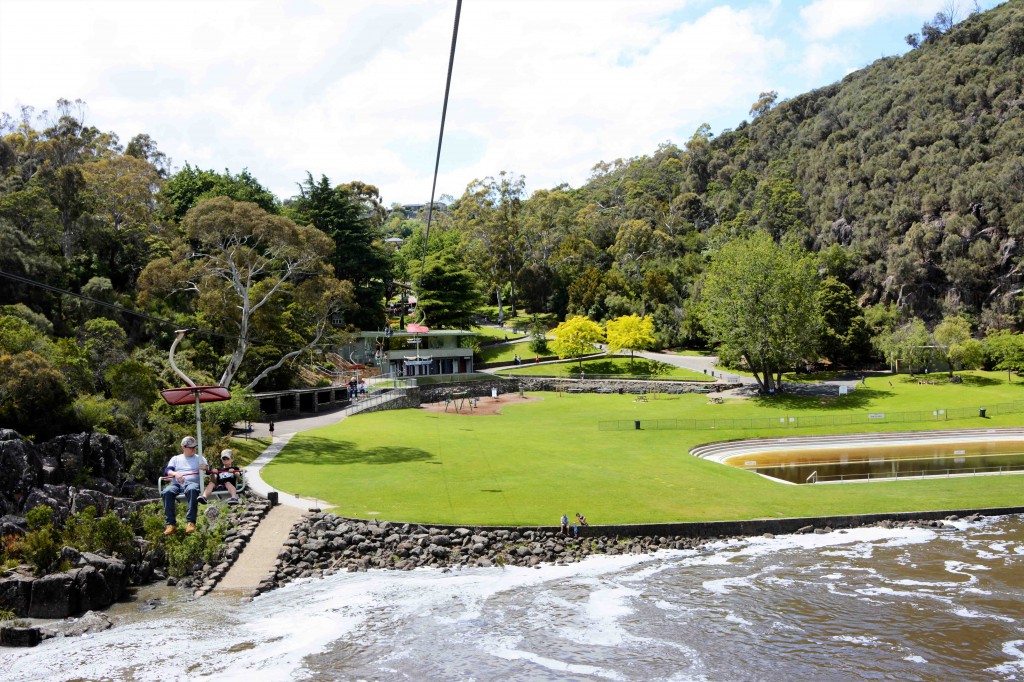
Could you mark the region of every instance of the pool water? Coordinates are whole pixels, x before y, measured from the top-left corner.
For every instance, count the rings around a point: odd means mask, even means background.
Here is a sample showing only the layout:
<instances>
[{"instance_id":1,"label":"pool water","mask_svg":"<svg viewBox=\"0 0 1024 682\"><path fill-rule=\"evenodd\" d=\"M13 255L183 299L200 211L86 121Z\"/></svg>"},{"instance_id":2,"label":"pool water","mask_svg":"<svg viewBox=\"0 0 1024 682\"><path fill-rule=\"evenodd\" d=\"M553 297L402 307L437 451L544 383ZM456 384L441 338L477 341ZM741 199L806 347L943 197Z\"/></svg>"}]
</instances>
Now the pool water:
<instances>
[{"instance_id":1,"label":"pool water","mask_svg":"<svg viewBox=\"0 0 1024 682\"><path fill-rule=\"evenodd\" d=\"M1024 441L1002 441L984 442L946 442L803 448L768 450L736 455L726 458L724 463L795 484L932 476L975 475L1015 472L1024 473Z\"/></svg>"}]
</instances>

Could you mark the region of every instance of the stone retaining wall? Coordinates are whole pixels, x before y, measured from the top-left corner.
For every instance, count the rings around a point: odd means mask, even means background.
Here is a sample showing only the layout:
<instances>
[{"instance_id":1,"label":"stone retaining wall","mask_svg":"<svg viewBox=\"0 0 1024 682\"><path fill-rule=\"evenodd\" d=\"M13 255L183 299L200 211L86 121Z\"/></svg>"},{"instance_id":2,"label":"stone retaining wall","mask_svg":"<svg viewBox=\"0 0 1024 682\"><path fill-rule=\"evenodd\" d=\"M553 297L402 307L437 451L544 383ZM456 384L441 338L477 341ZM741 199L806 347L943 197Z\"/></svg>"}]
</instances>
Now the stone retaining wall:
<instances>
[{"instance_id":1,"label":"stone retaining wall","mask_svg":"<svg viewBox=\"0 0 1024 682\"><path fill-rule=\"evenodd\" d=\"M742 386L742 384L729 384L713 382L693 382L619 379L584 379L529 377L519 377L519 383L522 390L529 391L562 391L592 393L616 393L633 394L656 393L672 394L705 393L728 390Z\"/></svg>"},{"instance_id":2,"label":"stone retaining wall","mask_svg":"<svg viewBox=\"0 0 1024 682\"><path fill-rule=\"evenodd\" d=\"M408 570L419 567L483 567L511 565L533 567L543 563L573 563L595 554L648 554L663 549L694 549L717 539L795 533L825 533L840 529L872 525L887 527L945 527L945 522L963 517L974 521L981 515L1000 515L1024 512L1024 507L978 510L959 510L832 517L815 517L724 522L590 526L579 528L577 536L553 527L487 527L441 526L348 519L320 512L307 515L292 530L275 563L274 573L258 585L257 594L301 578L318 577L340 571L358 571L373 568Z\"/></svg>"}]
</instances>

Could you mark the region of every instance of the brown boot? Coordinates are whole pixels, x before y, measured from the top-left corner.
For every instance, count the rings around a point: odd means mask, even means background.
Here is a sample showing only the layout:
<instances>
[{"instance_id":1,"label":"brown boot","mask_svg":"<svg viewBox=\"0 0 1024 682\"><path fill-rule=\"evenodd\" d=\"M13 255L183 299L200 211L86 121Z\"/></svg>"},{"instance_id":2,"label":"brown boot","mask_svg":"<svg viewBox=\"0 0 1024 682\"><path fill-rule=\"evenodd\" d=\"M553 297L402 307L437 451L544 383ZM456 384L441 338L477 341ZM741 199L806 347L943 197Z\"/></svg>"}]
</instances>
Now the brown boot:
<instances>
[{"instance_id":1,"label":"brown boot","mask_svg":"<svg viewBox=\"0 0 1024 682\"><path fill-rule=\"evenodd\" d=\"M196 526L193 522L188 522L186 528L186 533L189 534L194 533L196 530Z\"/></svg>"},{"instance_id":2,"label":"brown boot","mask_svg":"<svg viewBox=\"0 0 1024 682\"><path fill-rule=\"evenodd\" d=\"M166 536L173 535L176 531L176 526L174 525L167 525L163 534Z\"/></svg>"}]
</instances>

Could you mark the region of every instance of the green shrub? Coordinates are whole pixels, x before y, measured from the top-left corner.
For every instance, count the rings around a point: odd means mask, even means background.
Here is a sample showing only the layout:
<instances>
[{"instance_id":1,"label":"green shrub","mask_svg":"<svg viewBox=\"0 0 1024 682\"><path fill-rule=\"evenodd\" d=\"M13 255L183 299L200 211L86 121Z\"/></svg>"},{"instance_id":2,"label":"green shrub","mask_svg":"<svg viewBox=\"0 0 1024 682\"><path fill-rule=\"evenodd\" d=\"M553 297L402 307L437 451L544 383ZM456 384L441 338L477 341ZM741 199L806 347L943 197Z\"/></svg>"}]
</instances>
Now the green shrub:
<instances>
[{"instance_id":1,"label":"green shrub","mask_svg":"<svg viewBox=\"0 0 1024 682\"><path fill-rule=\"evenodd\" d=\"M166 542L165 548L168 564L168 572L175 577L181 577L191 572L202 563L210 563L216 560L217 554L222 544L222 533L218 530L210 530L207 523L204 523L204 517L200 517L197 532L190 534L176 534L165 538Z\"/></svg>"},{"instance_id":2,"label":"green shrub","mask_svg":"<svg viewBox=\"0 0 1024 682\"><path fill-rule=\"evenodd\" d=\"M94 506L89 506L80 512L73 514L66 520L63 531L63 540L66 545L82 551L89 551L95 547L96 525L96 515L97 511Z\"/></svg>"},{"instance_id":3,"label":"green shrub","mask_svg":"<svg viewBox=\"0 0 1024 682\"><path fill-rule=\"evenodd\" d=\"M95 547L102 550L111 555L126 557L133 555L136 551L135 538L135 532L129 523L123 522L113 511L109 511L96 522L94 538Z\"/></svg>"},{"instance_id":4,"label":"green shrub","mask_svg":"<svg viewBox=\"0 0 1024 682\"><path fill-rule=\"evenodd\" d=\"M52 527L47 527L39 530L31 531L23 538L19 544L20 552L24 560L34 568L36 575L41 575L66 569L61 560L62 543L59 541L59 537Z\"/></svg>"},{"instance_id":5,"label":"green shrub","mask_svg":"<svg viewBox=\"0 0 1024 682\"><path fill-rule=\"evenodd\" d=\"M30 531L41 530L45 528L52 527L53 521L53 510L47 505L40 505L33 508L27 512L25 518Z\"/></svg>"}]
</instances>

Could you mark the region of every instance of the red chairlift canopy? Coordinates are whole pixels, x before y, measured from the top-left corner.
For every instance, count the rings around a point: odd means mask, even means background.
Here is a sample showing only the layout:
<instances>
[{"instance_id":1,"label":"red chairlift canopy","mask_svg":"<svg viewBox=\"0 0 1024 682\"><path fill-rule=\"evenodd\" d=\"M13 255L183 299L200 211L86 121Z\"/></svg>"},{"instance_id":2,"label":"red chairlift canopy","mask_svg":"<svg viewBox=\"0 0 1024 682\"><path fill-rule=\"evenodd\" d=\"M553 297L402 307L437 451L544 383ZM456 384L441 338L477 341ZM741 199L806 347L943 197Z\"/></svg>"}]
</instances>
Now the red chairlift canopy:
<instances>
[{"instance_id":1,"label":"red chairlift canopy","mask_svg":"<svg viewBox=\"0 0 1024 682\"><path fill-rule=\"evenodd\" d=\"M219 385L215 386L191 386L161 390L161 395L169 405L181 405L194 404L198 398L199 403L229 400L231 396L228 388Z\"/></svg>"}]
</instances>

